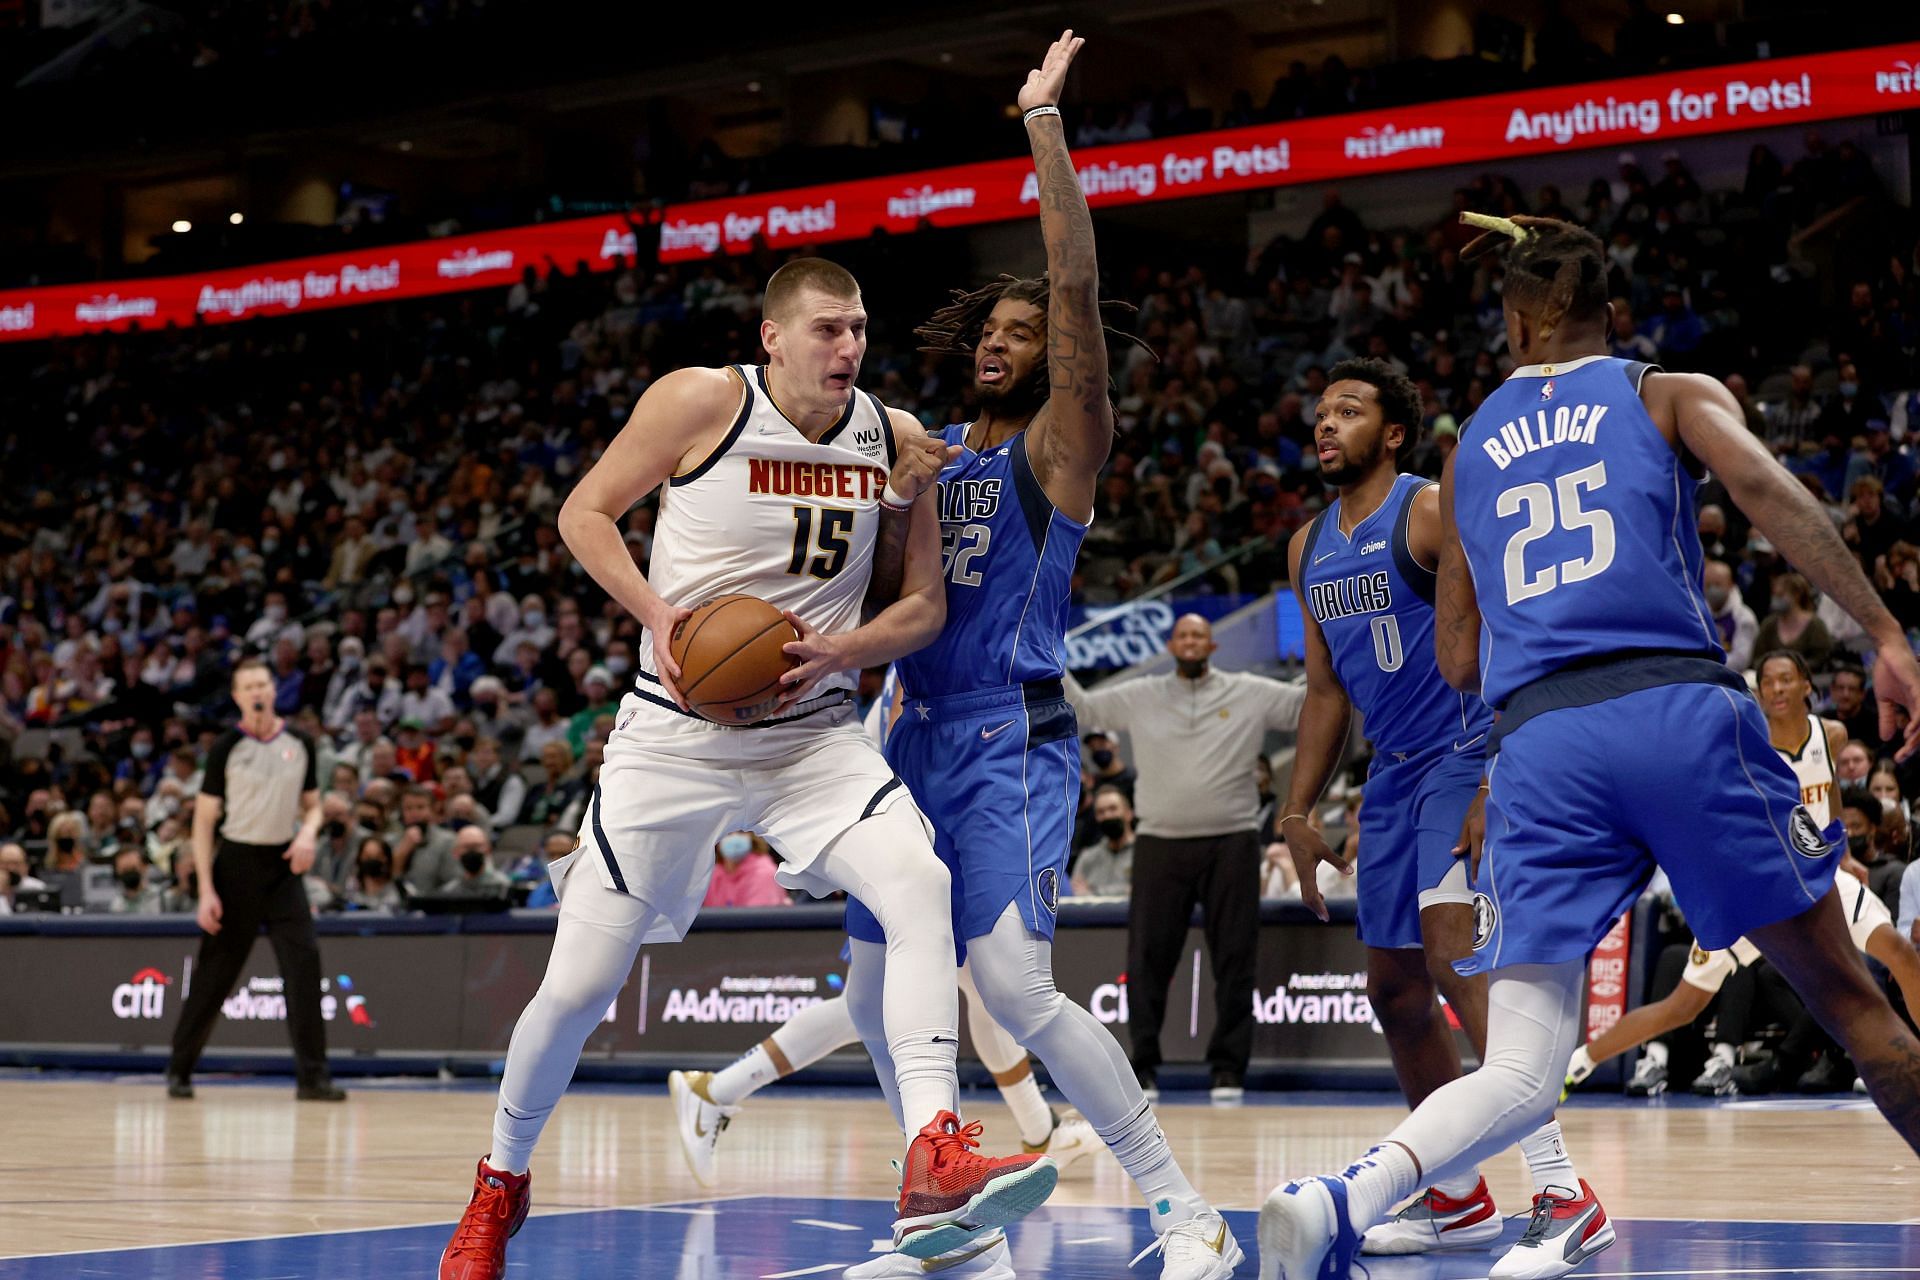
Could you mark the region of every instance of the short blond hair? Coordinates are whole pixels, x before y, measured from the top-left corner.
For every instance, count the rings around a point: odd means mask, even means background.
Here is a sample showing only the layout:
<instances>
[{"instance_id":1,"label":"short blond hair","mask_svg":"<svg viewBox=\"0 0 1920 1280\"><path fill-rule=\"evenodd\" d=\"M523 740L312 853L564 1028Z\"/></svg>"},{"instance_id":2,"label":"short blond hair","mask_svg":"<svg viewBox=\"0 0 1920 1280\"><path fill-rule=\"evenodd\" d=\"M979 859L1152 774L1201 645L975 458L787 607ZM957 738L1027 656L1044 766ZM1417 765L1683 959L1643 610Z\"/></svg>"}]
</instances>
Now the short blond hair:
<instances>
[{"instance_id":1,"label":"short blond hair","mask_svg":"<svg viewBox=\"0 0 1920 1280\"><path fill-rule=\"evenodd\" d=\"M778 323L786 320L802 295L810 289L834 299L851 302L860 299L860 288L852 274L843 267L824 258L808 257L793 260L776 270L768 282L763 296L763 318Z\"/></svg>"}]
</instances>

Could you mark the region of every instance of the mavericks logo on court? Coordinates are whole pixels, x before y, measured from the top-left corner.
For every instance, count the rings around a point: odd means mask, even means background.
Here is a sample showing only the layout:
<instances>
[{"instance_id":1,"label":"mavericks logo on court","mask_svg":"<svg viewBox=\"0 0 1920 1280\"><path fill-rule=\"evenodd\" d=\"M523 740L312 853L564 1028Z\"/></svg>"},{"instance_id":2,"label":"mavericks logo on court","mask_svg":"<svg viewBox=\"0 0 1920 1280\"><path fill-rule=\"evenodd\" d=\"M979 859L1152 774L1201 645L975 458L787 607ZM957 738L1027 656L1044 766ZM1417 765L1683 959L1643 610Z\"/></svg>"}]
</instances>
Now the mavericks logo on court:
<instances>
[{"instance_id":1,"label":"mavericks logo on court","mask_svg":"<svg viewBox=\"0 0 1920 1280\"><path fill-rule=\"evenodd\" d=\"M1498 926L1499 914L1497 904L1485 893L1476 893L1473 901L1474 925L1472 948L1476 952L1484 948L1491 940Z\"/></svg>"},{"instance_id":2,"label":"mavericks logo on court","mask_svg":"<svg viewBox=\"0 0 1920 1280\"><path fill-rule=\"evenodd\" d=\"M1050 913L1057 914L1058 890L1058 871L1053 868L1046 868L1039 873L1036 883L1040 899Z\"/></svg>"},{"instance_id":3,"label":"mavericks logo on court","mask_svg":"<svg viewBox=\"0 0 1920 1280\"><path fill-rule=\"evenodd\" d=\"M1789 840L1795 851L1806 858L1822 858L1828 853L1830 846L1810 812L1803 804L1795 807L1789 825Z\"/></svg>"}]
</instances>

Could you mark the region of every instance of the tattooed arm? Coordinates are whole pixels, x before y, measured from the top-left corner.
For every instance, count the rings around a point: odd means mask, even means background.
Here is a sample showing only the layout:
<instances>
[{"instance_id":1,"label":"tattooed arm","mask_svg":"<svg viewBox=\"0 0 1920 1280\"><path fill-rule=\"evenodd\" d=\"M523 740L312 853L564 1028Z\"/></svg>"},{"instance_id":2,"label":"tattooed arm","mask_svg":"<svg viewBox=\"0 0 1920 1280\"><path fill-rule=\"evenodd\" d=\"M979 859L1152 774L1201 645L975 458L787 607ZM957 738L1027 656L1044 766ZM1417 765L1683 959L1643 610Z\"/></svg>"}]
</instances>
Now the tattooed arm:
<instances>
[{"instance_id":1,"label":"tattooed arm","mask_svg":"<svg viewBox=\"0 0 1920 1280\"><path fill-rule=\"evenodd\" d=\"M1450 455L1444 467L1438 499L1440 533L1436 585L1435 650L1442 677L1458 691L1477 694L1480 687L1479 654L1481 619L1472 581L1454 518L1454 457Z\"/></svg>"},{"instance_id":2,"label":"tattooed arm","mask_svg":"<svg viewBox=\"0 0 1920 1280\"><path fill-rule=\"evenodd\" d=\"M1643 396L1654 421L1724 485L1737 506L1793 566L1866 630L1878 649L1872 680L1880 708L1880 733L1884 739L1894 739L1894 704L1907 708L1912 717L1898 758L1910 756L1920 735L1920 674L1906 637L1830 520L1808 493L1745 427L1743 415L1731 393L1715 378L1691 374L1651 374L1646 380Z\"/></svg>"},{"instance_id":3,"label":"tattooed arm","mask_svg":"<svg viewBox=\"0 0 1920 1280\"><path fill-rule=\"evenodd\" d=\"M1034 159L1049 280L1047 327L1050 397L1028 431L1028 456L1049 499L1068 515L1083 522L1091 519L1098 474L1110 455L1114 427L1105 339L1098 306L1098 275L1091 215L1066 143L1062 118L1056 113L1034 117L1027 126ZM1084 41L1068 30L1050 47L1042 67L1030 73L1016 100L1023 111L1058 103L1068 67Z\"/></svg>"}]
</instances>

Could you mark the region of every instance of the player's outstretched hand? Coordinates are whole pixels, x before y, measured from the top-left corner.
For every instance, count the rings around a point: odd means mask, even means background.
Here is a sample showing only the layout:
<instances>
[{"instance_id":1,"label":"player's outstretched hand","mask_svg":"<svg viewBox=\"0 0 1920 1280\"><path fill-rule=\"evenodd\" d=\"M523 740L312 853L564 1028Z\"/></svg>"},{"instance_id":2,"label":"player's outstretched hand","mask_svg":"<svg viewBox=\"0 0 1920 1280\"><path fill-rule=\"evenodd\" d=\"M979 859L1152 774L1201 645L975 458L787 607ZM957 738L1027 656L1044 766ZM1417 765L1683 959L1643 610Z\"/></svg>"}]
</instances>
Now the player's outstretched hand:
<instances>
[{"instance_id":1,"label":"player's outstretched hand","mask_svg":"<svg viewBox=\"0 0 1920 1280\"><path fill-rule=\"evenodd\" d=\"M902 436L898 457L889 475L889 486L898 495L910 501L916 499L933 484L945 466L965 452L959 445L949 446L937 437L923 434Z\"/></svg>"},{"instance_id":2,"label":"player's outstretched hand","mask_svg":"<svg viewBox=\"0 0 1920 1280\"><path fill-rule=\"evenodd\" d=\"M820 633L795 613L787 611L783 614L800 638L781 646L788 656L799 660L799 664L780 677L781 682L787 689L772 714L779 715L812 696L820 680L836 672L847 669L848 664L841 655L837 637Z\"/></svg>"},{"instance_id":3,"label":"player's outstretched hand","mask_svg":"<svg viewBox=\"0 0 1920 1280\"><path fill-rule=\"evenodd\" d=\"M1321 832L1313 828L1304 816L1292 815L1283 821L1280 834L1286 841L1297 875L1301 901L1324 922L1330 919L1318 881L1318 865L1324 862L1337 868L1342 875L1353 875L1353 867L1329 846Z\"/></svg>"},{"instance_id":4,"label":"player's outstretched hand","mask_svg":"<svg viewBox=\"0 0 1920 1280\"><path fill-rule=\"evenodd\" d=\"M1872 679L1879 711L1879 733L1883 742L1902 741L1895 755L1896 761L1904 762L1920 748L1920 668L1911 652L1903 645L1898 648L1883 647L1875 660ZM1900 734L1895 707L1904 708L1908 717L1904 732Z\"/></svg>"},{"instance_id":5,"label":"player's outstretched hand","mask_svg":"<svg viewBox=\"0 0 1920 1280\"><path fill-rule=\"evenodd\" d=\"M1451 851L1455 857L1467 857L1469 861L1469 883L1477 883L1485 832L1484 806L1488 792L1483 784L1471 803L1464 819L1459 840Z\"/></svg>"},{"instance_id":6,"label":"player's outstretched hand","mask_svg":"<svg viewBox=\"0 0 1920 1280\"><path fill-rule=\"evenodd\" d=\"M1075 37L1071 29L1067 29L1049 48L1040 67L1030 71L1016 98L1017 105L1023 112L1040 106L1057 105L1060 100L1066 75L1071 61L1085 43L1084 38Z\"/></svg>"},{"instance_id":7,"label":"player's outstretched hand","mask_svg":"<svg viewBox=\"0 0 1920 1280\"><path fill-rule=\"evenodd\" d=\"M692 610L672 605L658 599L656 607L639 617L639 621L652 634L656 672L667 695L684 711L689 705L677 686L682 672L672 654L672 640L682 623L692 615Z\"/></svg>"}]
</instances>

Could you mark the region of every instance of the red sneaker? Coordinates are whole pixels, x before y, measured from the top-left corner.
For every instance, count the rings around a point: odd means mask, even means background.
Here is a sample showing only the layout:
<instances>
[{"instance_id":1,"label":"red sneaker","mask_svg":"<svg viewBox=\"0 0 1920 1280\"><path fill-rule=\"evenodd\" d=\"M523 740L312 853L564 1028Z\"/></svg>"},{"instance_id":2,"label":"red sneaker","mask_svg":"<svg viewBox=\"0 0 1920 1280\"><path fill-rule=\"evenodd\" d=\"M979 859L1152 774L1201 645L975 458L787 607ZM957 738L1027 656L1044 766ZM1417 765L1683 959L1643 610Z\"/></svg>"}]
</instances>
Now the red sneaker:
<instances>
[{"instance_id":1,"label":"red sneaker","mask_svg":"<svg viewBox=\"0 0 1920 1280\"><path fill-rule=\"evenodd\" d=\"M530 1207L530 1173L517 1175L494 1169L483 1159L479 1163L472 1197L439 1263L439 1280L500 1280L504 1276L506 1243L523 1225Z\"/></svg>"},{"instance_id":2,"label":"red sneaker","mask_svg":"<svg viewBox=\"0 0 1920 1280\"><path fill-rule=\"evenodd\" d=\"M991 1158L975 1154L983 1128L978 1122L964 1125L952 1112L941 1112L915 1137L907 1153L894 1232L895 1251L918 1259L932 1258L959 1249L978 1237L1018 1221L1043 1205L1058 1181L1058 1166L1044 1155L1028 1154Z\"/></svg>"}]
</instances>

